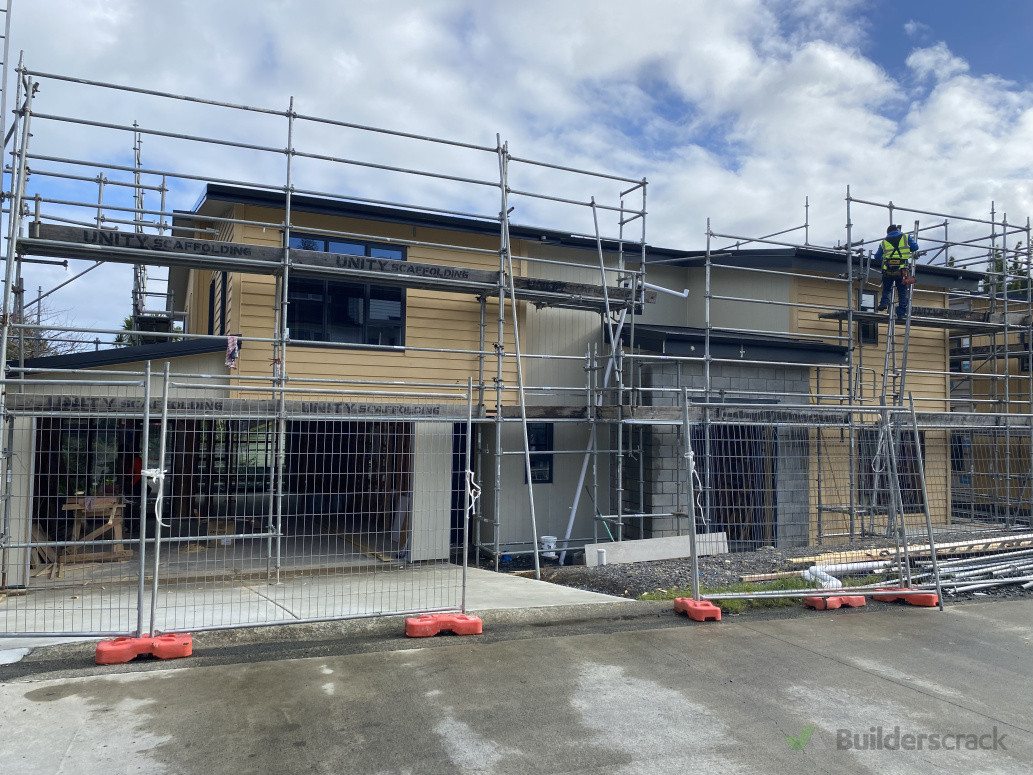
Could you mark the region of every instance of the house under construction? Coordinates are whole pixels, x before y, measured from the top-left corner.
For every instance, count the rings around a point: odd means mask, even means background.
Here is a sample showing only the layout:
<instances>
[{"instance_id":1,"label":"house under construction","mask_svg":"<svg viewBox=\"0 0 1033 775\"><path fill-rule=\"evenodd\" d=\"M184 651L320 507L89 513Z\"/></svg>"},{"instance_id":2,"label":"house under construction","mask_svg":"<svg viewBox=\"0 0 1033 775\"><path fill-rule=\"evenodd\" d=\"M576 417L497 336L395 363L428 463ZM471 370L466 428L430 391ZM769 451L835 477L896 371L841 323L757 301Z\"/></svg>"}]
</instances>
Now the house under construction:
<instances>
[{"instance_id":1,"label":"house under construction","mask_svg":"<svg viewBox=\"0 0 1033 775\"><path fill-rule=\"evenodd\" d=\"M1033 394L1030 224L998 214L956 216L845 195L846 229L833 244L812 244L806 208L803 225L761 237L725 233L708 221L699 250L656 246L647 241L647 181L519 157L503 142L480 145L362 126L285 109L256 108L21 70L5 185L7 247L2 337L4 453L2 587L46 595L70 584L122 583L117 630L154 631L159 586L309 579L372 579L376 592L307 591L305 619L460 607L467 554L494 565L525 556L537 568L602 542L717 534L728 552L799 546L831 551L854 540L884 538L905 549L914 536L977 532L1022 537L1033 515ZM131 327L67 330L32 318L51 291L29 292L22 275L31 264L66 261L76 273L132 271ZM881 274L872 257L888 223L902 223L922 247L908 316L899 321L875 310ZM197 603L166 604L161 630L276 622L276 615L240 607L231 619L196 618ZM48 86L89 91L72 116L47 105ZM40 605L8 614L7 632L39 632ZM140 124L156 104L181 107L176 127ZM56 629L100 633L83 606ZM52 355L44 343L78 337L92 343L83 351ZM66 146L69 126L92 141L95 158ZM150 628L142 622L145 577L153 586Z\"/></svg>"}]
</instances>

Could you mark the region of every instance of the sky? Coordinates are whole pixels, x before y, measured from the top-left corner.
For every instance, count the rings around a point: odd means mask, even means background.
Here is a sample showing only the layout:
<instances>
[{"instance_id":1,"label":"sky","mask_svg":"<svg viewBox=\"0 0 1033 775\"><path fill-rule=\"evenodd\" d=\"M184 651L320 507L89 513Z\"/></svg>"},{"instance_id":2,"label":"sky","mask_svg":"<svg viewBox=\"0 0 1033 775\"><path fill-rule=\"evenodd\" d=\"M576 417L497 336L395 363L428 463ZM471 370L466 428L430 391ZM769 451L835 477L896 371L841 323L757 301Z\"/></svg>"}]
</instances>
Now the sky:
<instances>
[{"instance_id":1,"label":"sky","mask_svg":"<svg viewBox=\"0 0 1033 775\"><path fill-rule=\"evenodd\" d=\"M704 246L708 218L717 234L750 237L803 225L807 197L810 242L832 246L845 238L847 185L857 199L985 219L991 208L1022 226L1033 211L1033 3L1017 0L976 3L959 0L652 0L640 1L527 0L517 4L478 0L267 0L13 0L10 60L22 54L28 69L285 111L292 96L297 113L493 147L499 135L514 156L648 180L646 235L650 244L690 249ZM286 146L286 120L43 80L33 111L195 135L215 136L275 148ZM489 215L499 212L498 190L296 158L296 187ZM300 121L293 142L312 153L422 169L481 180L498 178L497 156ZM284 183L284 156L225 146L203 146L145 134L144 167L272 185ZM130 308L130 269L105 266L51 297L52 308L81 326L118 327ZM132 139L127 133L36 118L32 149L39 154L130 164ZM614 204L625 184L516 164L512 165L512 188ZM589 209L514 195L512 221L591 234L594 227ZM40 171L28 187L52 198L96 198L96 185L48 179ZM854 238L875 239L889 220L884 208L854 206ZM25 286L51 288L83 267L74 263L69 269L29 267ZM200 194L200 182L171 181L167 207L191 208ZM616 215L603 210L600 227L607 236L616 233ZM929 226L943 218L908 214L895 220ZM952 222L952 239L974 228ZM110 186L104 201L125 203Z\"/></svg>"}]
</instances>

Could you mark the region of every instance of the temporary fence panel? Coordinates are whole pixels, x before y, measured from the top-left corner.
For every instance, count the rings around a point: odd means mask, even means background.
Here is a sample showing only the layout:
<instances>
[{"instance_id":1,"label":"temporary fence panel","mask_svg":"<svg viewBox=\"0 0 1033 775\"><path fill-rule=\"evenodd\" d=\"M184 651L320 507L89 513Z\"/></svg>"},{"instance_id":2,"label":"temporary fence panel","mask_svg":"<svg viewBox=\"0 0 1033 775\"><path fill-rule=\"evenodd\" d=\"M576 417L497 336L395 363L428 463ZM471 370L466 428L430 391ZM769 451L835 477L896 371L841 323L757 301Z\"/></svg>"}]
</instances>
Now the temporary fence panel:
<instances>
[{"instance_id":1,"label":"temporary fence panel","mask_svg":"<svg viewBox=\"0 0 1033 775\"><path fill-rule=\"evenodd\" d=\"M158 437L146 438L150 426L144 380L112 384L27 381L8 396L5 428L8 466L3 531L0 632L11 635L120 635L136 633L140 626L142 564L146 551L139 528L139 502L147 485L142 471Z\"/></svg>"},{"instance_id":2,"label":"temporary fence panel","mask_svg":"<svg viewBox=\"0 0 1033 775\"><path fill-rule=\"evenodd\" d=\"M142 383L119 388L98 383L86 397L81 382L65 397L42 392L9 400L16 462L25 459L32 470L16 472L15 480L35 489L12 489L12 534L30 536L4 548L8 598L0 608L6 634L126 634L199 630L418 612L464 610L466 524L471 497L467 441L471 419L468 389L425 393L372 394L323 388L286 394L250 387L245 391L193 384L167 376L155 381L149 412Z\"/></svg>"},{"instance_id":3,"label":"temporary fence panel","mask_svg":"<svg viewBox=\"0 0 1033 775\"><path fill-rule=\"evenodd\" d=\"M1007 586L1033 587L1033 495L1030 491L1029 448L1032 416L1003 412L999 414L968 414L955 417L917 416L915 422L927 439L940 438L948 453L949 487L929 489L929 497L934 513L948 513L949 519L935 520L933 526L937 541L937 569L946 596ZM918 557L919 580L925 581L933 571L928 558Z\"/></svg>"},{"instance_id":4,"label":"temporary fence panel","mask_svg":"<svg viewBox=\"0 0 1033 775\"><path fill-rule=\"evenodd\" d=\"M184 483L171 494L163 515L170 526L179 524L159 545L163 558L156 582L155 629L163 632L462 609L463 562L453 563L449 538L453 521L465 526L464 493L453 493L453 436L470 423L467 394L338 395L323 390L316 396L291 395L289 399L242 398L198 411L196 407L169 408L166 431L174 453L166 472L197 470L191 456L208 456L200 469L214 474Z\"/></svg>"},{"instance_id":5,"label":"temporary fence panel","mask_svg":"<svg viewBox=\"0 0 1033 775\"><path fill-rule=\"evenodd\" d=\"M706 598L814 596L876 593L882 588L917 588L919 567L908 554L930 558L932 514L925 484L927 472L920 450L924 441L908 410L897 406L875 409L707 404L691 404L686 396L684 445L692 470L692 497L688 504L697 526L697 539L692 548L695 562L700 563L697 548L701 534L711 534L727 540L728 552L757 558L732 580L725 572L709 572L705 560L701 568L699 596ZM928 474L942 480L947 471ZM936 584L931 573L922 582Z\"/></svg>"}]
</instances>

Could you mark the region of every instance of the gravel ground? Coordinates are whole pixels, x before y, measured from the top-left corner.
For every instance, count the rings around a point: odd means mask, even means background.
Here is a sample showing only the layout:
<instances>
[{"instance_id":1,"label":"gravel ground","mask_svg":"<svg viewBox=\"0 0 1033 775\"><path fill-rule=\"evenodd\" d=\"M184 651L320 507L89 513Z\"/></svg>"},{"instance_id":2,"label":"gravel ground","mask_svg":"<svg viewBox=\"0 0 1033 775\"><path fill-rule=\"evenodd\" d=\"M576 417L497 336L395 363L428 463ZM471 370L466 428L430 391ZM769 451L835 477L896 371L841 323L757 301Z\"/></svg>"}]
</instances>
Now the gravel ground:
<instances>
[{"instance_id":1,"label":"gravel ground","mask_svg":"<svg viewBox=\"0 0 1033 775\"><path fill-rule=\"evenodd\" d=\"M646 593L675 588L688 589L691 584L691 560L679 559L589 567L578 565L559 567L554 564L543 564L542 579L550 582L592 591L636 599ZM813 547L781 549L767 547L755 552L738 552L699 558L700 586L711 589L728 587L740 583L742 576L783 571L800 571L807 566L790 562L791 558L813 556L824 552ZM866 539L825 547L824 551L846 552L862 549L879 549L880 558L891 559L896 555L892 542L885 539ZM967 599L986 596L1001 597L1033 597L1033 590L1024 590L1018 585L1008 585L970 593L960 593L955 597ZM945 540L955 541L984 539L993 534L981 531L966 533L952 533ZM517 561L503 564L502 569L515 571L531 564L528 557ZM948 593L944 599L954 596Z\"/></svg>"}]
</instances>

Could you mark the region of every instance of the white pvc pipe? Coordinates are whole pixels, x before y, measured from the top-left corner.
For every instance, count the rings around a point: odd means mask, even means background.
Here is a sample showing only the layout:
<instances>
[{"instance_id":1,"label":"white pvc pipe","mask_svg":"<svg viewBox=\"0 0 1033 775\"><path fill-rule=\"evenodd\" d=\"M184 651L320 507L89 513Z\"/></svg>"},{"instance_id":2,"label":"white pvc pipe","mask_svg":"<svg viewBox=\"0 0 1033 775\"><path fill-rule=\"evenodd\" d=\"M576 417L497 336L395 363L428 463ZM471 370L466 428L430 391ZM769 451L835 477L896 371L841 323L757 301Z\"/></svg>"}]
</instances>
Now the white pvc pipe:
<instances>
[{"instance_id":1,"label":"white pvc pipe","mask_svg":"<svg viewBox=\"0 0 1033 775\"><path fill-rule=\"evenodd\" d=\"M683 299L687 299L690 293L690 291L687 287L680 292L660 286L659 286L645 282L643 284L645 288L677 297Z\"/></svg>"},{"instance_id":2,"label":"white pvc pipe","mask_svg":"<svg viewBox=\"0 0 1033 775\"><path fill-rule=\"evenodd\" d=\"M885 560L887 561L869 561L849 563L833 564L825 564L812 566L811 570L817 569L831 574L840 573L844 573L848 574L853 572L882 569L892 565L893 561Z\"/></svg>"},{"instance_id":3,"label":"white pvc pipe","mask_svg":"<svg viewBox=\"0 0 1033 775\"><path fill-rule=\"evenodd\" d=\"M843 587L842 582L817 566L813 566L801 572L804 580L816 583L824 589L838 589Z\"/></svg>"}]
</instances>

